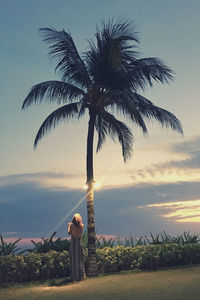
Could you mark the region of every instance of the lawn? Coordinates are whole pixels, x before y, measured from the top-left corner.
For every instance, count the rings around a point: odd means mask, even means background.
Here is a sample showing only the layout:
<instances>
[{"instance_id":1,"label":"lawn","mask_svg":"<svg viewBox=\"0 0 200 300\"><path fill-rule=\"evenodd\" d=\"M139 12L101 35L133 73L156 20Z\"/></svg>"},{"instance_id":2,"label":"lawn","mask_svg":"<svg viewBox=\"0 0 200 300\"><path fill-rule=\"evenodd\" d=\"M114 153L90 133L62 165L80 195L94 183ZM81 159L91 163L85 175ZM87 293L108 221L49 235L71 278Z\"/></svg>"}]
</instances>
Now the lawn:
<instances>
[{"instance_id":1,"label":"lawn","mask_svg":"<svg viewBox=\"0 0 200 300\"><path fill-rule=\"evenodd\" d=\"M117 274L102 276L95 278L89 278L81 282L69 283L59 286L50 287L47 283L39 284L34 284L22 286L15 286L8 288L0 288L0 300L41 300L45 299L52 300L80 300L96 300L100 299L105 300L110 299L114 300L119 299L137 299L160 300L164 299L177 300L189 299L194 300L200 299L200 265L196 266L193 266L167 269L155 271L143 272L125 272Z\"/></svg>"}]
</instances>

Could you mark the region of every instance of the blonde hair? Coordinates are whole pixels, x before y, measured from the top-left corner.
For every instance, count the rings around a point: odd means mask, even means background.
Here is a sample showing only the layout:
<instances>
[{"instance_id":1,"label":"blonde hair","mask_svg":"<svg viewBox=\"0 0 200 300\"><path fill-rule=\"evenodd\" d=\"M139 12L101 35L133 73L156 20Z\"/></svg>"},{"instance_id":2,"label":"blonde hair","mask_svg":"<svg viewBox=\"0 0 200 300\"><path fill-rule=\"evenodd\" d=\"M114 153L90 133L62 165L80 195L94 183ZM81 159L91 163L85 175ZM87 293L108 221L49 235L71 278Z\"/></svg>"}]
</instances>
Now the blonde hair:
<instances>
[{"instance_id":1,"label":"blonde hair","mask_svg":"<svg viewBox=\"0 0 200 300\"><path fill-rule=\"evenodd\" d=\"M72 219L72 223L78 227L81 227L83 225L82 220L82 218L80 214L76 213L76 215L75 213Z\"/></svg>"}]
</instances>

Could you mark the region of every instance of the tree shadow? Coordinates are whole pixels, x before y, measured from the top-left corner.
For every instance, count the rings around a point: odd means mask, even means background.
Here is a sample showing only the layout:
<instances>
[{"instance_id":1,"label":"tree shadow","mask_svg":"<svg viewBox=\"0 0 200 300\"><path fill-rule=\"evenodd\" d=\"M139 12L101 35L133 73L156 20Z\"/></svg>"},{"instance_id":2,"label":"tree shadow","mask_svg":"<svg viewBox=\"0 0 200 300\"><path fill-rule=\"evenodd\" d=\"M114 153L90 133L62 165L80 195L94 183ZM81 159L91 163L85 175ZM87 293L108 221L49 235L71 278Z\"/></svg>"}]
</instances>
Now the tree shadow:
<instances>
[{"instance_id":1,"label":"tree shadow","mask_svg":"<svg viewBox=\"0 0 200 300\"><path fill-rule=\"evenodd\" d=\"M69 278L71 277L68 277L64 279L52 279L49 283L48 285L51 287L56 286L60 286L72 283L71 279Z\"/></svg>"}]
</instances>

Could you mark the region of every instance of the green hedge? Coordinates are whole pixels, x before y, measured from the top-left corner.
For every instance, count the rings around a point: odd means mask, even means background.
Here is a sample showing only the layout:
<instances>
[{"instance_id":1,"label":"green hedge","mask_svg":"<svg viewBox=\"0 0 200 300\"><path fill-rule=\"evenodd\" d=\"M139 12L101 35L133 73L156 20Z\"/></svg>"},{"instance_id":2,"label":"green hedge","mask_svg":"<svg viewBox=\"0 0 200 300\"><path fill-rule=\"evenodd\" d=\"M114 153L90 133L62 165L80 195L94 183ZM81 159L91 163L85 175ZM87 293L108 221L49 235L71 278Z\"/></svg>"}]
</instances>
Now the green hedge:
<instances>
[{"instance_id":1,"label":"green hedge","mask_svg":"<svg viewBox=\"0 0 200 300\"><path fill-rule=\"evenodd\" d=\"M109 273L118 272L123 270L144 269L156 269L162 267L183 265L200 263L200 244L187 244L183 245L175 244L165 244L161 245L152 245L131 247L119 246L112 248L107 247L102 249L97 249L97 261L99 273ZM55 251L51 251L44 254L33 253L25 255L9 255L0 257L0 284L20 282L26 282L36 280L42 280L69 276L69 253L66 251L59 253Z\"/></svg>"},{"instance_id":2,"label":"green hedge","mask_svg":"<svg viewBox=\"0 0 200 300\"><path fill-rule=\"evenodd\" d=\"M119 246L112 248L97 249L97 257L98 267L99 273L109 273L118 272L123 270L144 269L156 269L162 267L182 265L191 264L195 264L200 263L200 244L187 244L183 245L175 244L164 244L162 245L153 245L143 246L129 247Z\"/></svg>"},{"instance_id":3,"label":"green hedge","mask_svg":"<svg viewBox=\"0 0 200 300\"><path fill-rule=\"evenodd\" d=\"M37 280L41 280L55 278L64 277L69 276L69 254L66 250L60 253L55 251L51 251L44 254L33 253L25 255L9 255L0 257L0 283L1 285L5 283L26 282Z\"/></svg>"}]
</instances>

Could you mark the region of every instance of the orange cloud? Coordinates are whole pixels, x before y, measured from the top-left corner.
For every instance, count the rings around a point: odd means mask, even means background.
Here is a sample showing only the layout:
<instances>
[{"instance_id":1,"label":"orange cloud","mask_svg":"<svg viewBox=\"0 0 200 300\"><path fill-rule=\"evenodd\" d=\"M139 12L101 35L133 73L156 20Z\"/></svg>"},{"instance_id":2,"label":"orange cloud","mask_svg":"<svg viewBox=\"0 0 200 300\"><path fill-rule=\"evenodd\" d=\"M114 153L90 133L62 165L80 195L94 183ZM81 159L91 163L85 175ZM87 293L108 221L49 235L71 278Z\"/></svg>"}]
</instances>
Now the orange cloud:
<instances>
[{"instance_id":1,"label":"orange cloud","mask_svg":"<svg viewBox=\"0 0 200 300\"><path fill-rule=\"evenodd\" d=\"M200 198L196 200L181 201L173 202L160 203L154 204L150 204L145 207L151 208L164 209L170 211L167 213L162 215L163 217L168 218L176 222L185 223L200 223Z\"/></svg>"}]
</instances>

